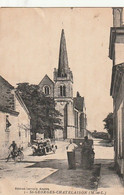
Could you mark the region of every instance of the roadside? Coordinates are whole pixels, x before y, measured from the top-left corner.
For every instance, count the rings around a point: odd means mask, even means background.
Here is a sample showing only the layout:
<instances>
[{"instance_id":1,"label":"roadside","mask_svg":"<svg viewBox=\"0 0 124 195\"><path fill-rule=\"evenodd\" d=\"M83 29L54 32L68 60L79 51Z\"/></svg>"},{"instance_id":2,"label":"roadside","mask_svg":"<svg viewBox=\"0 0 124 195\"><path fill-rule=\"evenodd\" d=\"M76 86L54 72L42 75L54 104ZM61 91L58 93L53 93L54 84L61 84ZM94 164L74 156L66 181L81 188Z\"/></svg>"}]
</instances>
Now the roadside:
<instances>
[{"instance_id":1,"label":"roadside","mask_svg":"<svg viewBox=\"0 0 124 195\"><path fill-rule=\"evenodd\" d=\"M96 154L95 163L99 163L101 164L100 179L98 187L98 190L102 191L107 192L107 195L111 194L116 195L116 194L120 195L124 193L124 189L121 183L121 181L119 177L114 169L114 150L111 144L105 140L95 139L94 142L94 146Z\"/></svg>"},{"instance_id":2,"label":"roadside","mask_svg":"<svg viewBox=\"0 0 124 195\"><path fill-rule=\"evenodd\" d=\"M121 189L123 189L120 182L120 179L112 168L113 164L113 147L107 147L99 144L100 140L94 140L95 160L95 164L93 170L85 170L78 168L75 170L68 170L68 166L67 157L66 147L68 143L67 141L58 141L57 144L58 148L55 154L51 153L45 156L32 156L32 152L31 148L26 149L24 152L25 157L23 161L18 163L11 161L7 163L3 160L0 160L0 181L2 186L5 186L6 181L10 183L10 186L13 186L13 191L15 187L18 188L26 186L26 187L33 186L31 187L37 186L37 188L44 187L51 189L49 190L58 189L62 189L62 190L66 189L70 190L75 189L81 191L82 189L85 193L85 190L96 190L99 192L106 192L106 190L108 195L108 191L114 189L119 191L115 194L121 194Z\"/></svg>"},{"instance_id":3,"label":"roadside","mask_svg":"<svg viewBox=\"0 0 124 195\"><path fill-rule=\"evenodd\" d=\"M23 161L21 162L15 163L11 161L7 163L3 160L0 161L1 168L0 173L1 182L3 179L12 180L16 180L17 183L21 184L22 182L26 184L27 185L31 183L34 185L35 184L51 184L60 186L64 186L80 188L87 189L96 189L98 184L98 182L97 175L98 177L100 171L99 169L99 165L95 165L93 170L85 170L77 168L76 170L68 170L68 166L67 157L66 147L68 143L67 141L62 142L58 141L57 144L58 148L55 154L51 153L45 156L32 156L32 152L31 148L29 148L23 152L25 157Z\"/></svg>"}]
</instances>

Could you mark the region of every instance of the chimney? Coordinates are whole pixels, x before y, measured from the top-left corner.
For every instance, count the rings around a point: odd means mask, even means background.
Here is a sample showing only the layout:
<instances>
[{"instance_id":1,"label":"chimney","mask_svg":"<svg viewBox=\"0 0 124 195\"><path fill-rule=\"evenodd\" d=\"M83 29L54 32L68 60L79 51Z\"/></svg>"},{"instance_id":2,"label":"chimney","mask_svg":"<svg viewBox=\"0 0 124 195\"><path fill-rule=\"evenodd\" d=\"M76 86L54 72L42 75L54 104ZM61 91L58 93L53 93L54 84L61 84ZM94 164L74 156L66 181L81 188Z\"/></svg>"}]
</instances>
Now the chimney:
<instances>
[{"instance_id":1,"label":"chimney","mask_svg":"<svg viewBox=\"0 0 124 195\"><path fill-rule=\"evenodd\" d=\"M122 24L123 20L122 22L123 11L123 8L113 8L113 27L121 27L123 23Z\"/></svg>"}]
</instances>

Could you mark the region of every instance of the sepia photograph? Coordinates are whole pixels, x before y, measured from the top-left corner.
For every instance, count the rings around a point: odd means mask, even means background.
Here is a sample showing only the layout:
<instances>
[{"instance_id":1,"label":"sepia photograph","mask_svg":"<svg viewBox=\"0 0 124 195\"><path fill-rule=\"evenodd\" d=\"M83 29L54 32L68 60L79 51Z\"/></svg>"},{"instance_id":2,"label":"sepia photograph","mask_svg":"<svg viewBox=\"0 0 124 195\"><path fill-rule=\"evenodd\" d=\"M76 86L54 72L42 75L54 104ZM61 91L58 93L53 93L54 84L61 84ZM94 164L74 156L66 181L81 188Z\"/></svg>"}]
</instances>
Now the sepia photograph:
<instances>
[{"instance_id":1,"label":"sepia photograph","mask_svg":"<svg viewBox=\"0 0 124 195\"><path fill-rule=\"evenodd\" d=\"M39 7L31 8L4 8L0 8L0 130L1 134L0 139L0 195L47 194L80 194L119 195L124 194L124 11L123 7L89 8L80 7L56 8L43 8Z\"/></svg>"}]
</instances>

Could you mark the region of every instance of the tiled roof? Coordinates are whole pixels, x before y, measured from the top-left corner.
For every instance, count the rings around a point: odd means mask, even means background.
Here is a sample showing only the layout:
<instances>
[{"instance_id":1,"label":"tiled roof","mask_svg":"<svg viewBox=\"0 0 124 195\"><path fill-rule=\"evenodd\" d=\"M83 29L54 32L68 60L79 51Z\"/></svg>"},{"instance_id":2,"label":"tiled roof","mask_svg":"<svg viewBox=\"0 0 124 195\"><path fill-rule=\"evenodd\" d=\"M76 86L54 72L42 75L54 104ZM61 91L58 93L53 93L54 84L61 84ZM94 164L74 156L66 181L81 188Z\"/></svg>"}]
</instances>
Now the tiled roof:
<instances>
[{"instance_id":1,"label":"tiled roof","mask_svg":"<svg viewBox=\"0 0 124 195\"><path fill-rule=\"evenodd\" d=\"M75 97L74 99L73 97L74 107L75 108L80 111L83 111L84 103L84 97Z\"/></svg>"}]
</instances>

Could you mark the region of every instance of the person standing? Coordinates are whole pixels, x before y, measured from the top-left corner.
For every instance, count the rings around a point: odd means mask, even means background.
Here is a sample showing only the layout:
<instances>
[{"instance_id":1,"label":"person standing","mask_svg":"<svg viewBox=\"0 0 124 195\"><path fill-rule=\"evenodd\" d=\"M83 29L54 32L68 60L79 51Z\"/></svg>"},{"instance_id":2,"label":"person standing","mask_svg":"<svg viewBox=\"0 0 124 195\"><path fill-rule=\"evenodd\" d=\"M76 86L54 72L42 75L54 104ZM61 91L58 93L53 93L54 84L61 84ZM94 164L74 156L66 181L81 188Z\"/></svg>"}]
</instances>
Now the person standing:
<instances>
[{"instance_id":1,"label":"person standing","mask_svg":"<svg viewBox=\"0 0 124 195\"><path fill-rule=\"evenodd\" d=\"M84 169L91 169L93 164L93 159L95 154L93 150L92 143L88 140L88 136L85 136L84 138L84 142L82 144L82 165Z\"/></svg>"},{"instance_id":2,"label":"person standing","mask_svg":"<svg viewBox=\"0 0 124 195\"><path fill-rule=\"evenodd\" d=\"M78 146L74 143L73 144L73 140L71 138L70 140L70 144L66 147L67 151L68 163L69 169L76 169L75 155L75 150Z\"/></svg>"}]
</instances>

